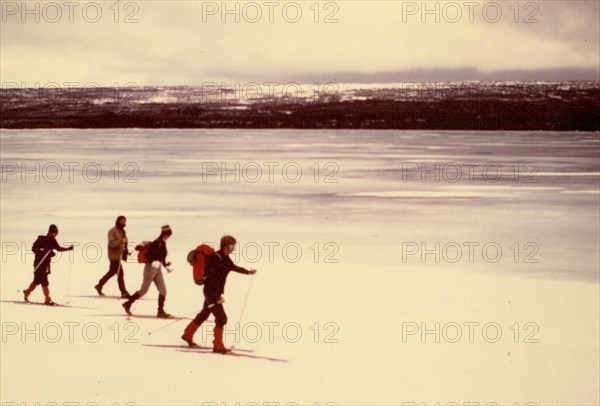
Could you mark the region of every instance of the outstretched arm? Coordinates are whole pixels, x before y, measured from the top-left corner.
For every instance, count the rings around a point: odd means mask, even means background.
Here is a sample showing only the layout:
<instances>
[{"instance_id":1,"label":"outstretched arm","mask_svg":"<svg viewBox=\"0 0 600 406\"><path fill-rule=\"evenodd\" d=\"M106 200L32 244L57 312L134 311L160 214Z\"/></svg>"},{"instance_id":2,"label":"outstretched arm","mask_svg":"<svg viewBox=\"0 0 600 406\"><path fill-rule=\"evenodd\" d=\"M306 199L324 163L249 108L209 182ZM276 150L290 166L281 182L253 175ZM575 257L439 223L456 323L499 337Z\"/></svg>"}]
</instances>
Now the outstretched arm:
<instances>
[{"instance_id":1,"label":"outstretched arm","mask_svg":"<svg viewBox=\"0 0 600 406\"><path fill-rule=\"evenodd\" d=\"M52 248L50 248L58 251L61 252L72 250L74 249L73 245L69 246L71 247L64 248L60 246L56 240L57 239L53 239Z\"/></svg>"},{"instance_id":2,"label":"outstretched arm","mask_svg":"<svg viewBox=\"0 0 600 406\"><path fill-rule=\"evenodd\" d=\"M249 275L256 273L256 269L255 271L254 269L248 270L242 267L236 266L230 258L229 261L230 263L228 264L230 269L231 270L235 272L244 274Z\"/></svg>"}]
</instances>

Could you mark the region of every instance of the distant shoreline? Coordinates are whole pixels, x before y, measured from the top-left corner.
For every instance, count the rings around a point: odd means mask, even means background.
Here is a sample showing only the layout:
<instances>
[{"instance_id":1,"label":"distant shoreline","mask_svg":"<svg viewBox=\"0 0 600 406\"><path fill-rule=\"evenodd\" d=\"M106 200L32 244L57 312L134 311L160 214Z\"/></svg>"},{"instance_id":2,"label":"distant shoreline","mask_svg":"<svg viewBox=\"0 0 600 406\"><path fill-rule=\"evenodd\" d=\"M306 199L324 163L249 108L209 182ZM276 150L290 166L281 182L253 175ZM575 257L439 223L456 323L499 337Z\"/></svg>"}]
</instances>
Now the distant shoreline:
<instances>
[{"instance_id":1,"label":"distant shoreline","mask_svg":"<svg viewBox=\"0 0 600 406\"><path fill-rule=\"evenodd\" d=\"M561 131L600 131L600 86L599 82L576 83L516 84L508 83L488 87L464 83L446 87L418 87L344 90L340 92L300 97L254 97L243 98L226 91L208 93L206 89L192 87L116 89L106 88L71 89L0 89L0 128L10 129L61 128L98 129L107 128L171 128L292 129L388 129L411 130L468 130Z\"/></svg>"}]
</instances>

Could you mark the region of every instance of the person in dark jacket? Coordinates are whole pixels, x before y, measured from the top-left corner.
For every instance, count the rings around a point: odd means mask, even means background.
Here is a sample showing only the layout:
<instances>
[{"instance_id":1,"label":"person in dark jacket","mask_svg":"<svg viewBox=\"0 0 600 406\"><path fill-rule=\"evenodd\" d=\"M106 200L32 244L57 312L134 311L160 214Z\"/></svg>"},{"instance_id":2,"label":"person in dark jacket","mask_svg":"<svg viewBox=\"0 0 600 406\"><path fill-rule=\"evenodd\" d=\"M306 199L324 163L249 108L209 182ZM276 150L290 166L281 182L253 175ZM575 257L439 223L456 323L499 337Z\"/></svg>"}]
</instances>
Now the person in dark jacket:
<instances>
[{"instance_id":1,"label":"person in dark jacket","mask_svg":"<svg viewBox=\"0 0 600 406\"><path fill-rule=\"evenodd\" d=\"M220 245L220 249L208 257L205 274L205 281L203 291L205 298L203 308L186 328L181 338L188 343L189 346L193 347L198 345L193 341L193 336L202 323L207 320L211 313L215 316L215 322L213 348L213 352L224 353L231 352L224 346L223 339L223 328L227 321L227 316L223 308L224 299L222 296L228 274L232 271L244 274L251 275L256 273L255 269L247 270L234 264L229 255L234 251L236 242L234 237L226 235L221 238Z\"/></svg>"},{"instance_id":2,"label":"person in dark jacket","mask_svg":"<svg viewBox=\"0 0 600 406\"><path fill-rule=\"evenodd\" d=\"M24 300L29 302L29 296L38 285L42 286L43 293L45 297L45 305L55 305L50 296L48 276L51 272L51 260L55 255L54 250L61 252L75 249L72 244L69 248L60 247L56 239L58 232L57 225L51 224L48 231L47 236L39 235L37 239L32 246L32 250L35 254L34 265L34 278L29 287L24 290Z\"/></svg>"},{"instance_id":3,"label":"person in dark jacket","mask_svg":"<svg viewBox=\"0 0 600 406\"><path fill-rule=\"evenodd\" d=\"M95 287L96 290L100 296L104 296L102 289L109 279L115 275L117 275L118 286L121 293L121 298L130 298L130 295L127 291L124 280L124 272L122 264L122 260L126 261L129 254L127 247L127 242L128 242L125 230L126 222L125 216L118 216L114 227L109 230L108 235L108 257L110 264L108 272L103 276Z\"/></svg>"},{"instance_id":4,"label":"person in dark jacket","mask_svg":"<svg viewBox=\"0 0 600 406\"><path fill-rule=\"evenodd\" d=\"M169 225L163 225L161 231L161 235L155 240L151 244L146 254L146 263L144 269L144 278L141 288L124 303L122 305L127 314L131 315L131 307L134 302L146 294L153 281L159 292L157 317L164 318L173 317L164 311L164 306L167 291L162 272L160 267L164 266L168 273L173 271L170 269L171 263L165 261L168 253L166 244L166 240L172 235L172 231Z\"/></svg>"}]
</instances>

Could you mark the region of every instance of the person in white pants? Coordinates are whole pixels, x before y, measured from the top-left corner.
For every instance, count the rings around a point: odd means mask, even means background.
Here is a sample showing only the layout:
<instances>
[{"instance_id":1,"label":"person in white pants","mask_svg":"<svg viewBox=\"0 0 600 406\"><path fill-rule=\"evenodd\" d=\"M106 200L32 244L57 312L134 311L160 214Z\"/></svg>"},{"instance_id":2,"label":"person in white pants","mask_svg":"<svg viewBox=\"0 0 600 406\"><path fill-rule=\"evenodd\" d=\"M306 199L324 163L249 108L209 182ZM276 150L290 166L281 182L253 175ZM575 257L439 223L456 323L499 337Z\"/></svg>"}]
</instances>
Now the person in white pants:
<instances>
[{"instance_id":1,"label":"person in white pants","mask_svg":"<svg viewBox=\"0 0 600 406\"><path fill-rule=\"evenodd\" d=\"M161 235L149 245L146 255L146 261L144 269L144 276L141 288L122 305L127 314L131 315L131 307L134 302L146 294L153 281L159 292L157 317L164 318L169 318L173 316L164 311L164 306L167 292L162 270L163 265L168 272L172 272L171 266L171 262L166 262L166 258L168 253L166 244L166 240L172 235L172 231L169 225L163 225L161 231Z\"/></svg>"}]
</instances>

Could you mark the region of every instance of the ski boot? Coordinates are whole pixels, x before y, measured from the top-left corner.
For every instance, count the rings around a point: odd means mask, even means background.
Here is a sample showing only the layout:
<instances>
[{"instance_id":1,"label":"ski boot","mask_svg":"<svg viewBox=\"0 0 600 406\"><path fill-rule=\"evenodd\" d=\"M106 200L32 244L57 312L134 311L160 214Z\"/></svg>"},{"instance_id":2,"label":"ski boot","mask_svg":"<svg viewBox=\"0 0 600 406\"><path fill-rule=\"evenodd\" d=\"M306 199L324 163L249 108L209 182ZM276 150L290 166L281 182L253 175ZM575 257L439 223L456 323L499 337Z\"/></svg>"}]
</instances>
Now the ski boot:
<instances>
[{"instance_id":1,"label":"ski boot","mask_svg":"<svg viewBox=\"0 0 600 406\"><path fill-rule=\"evenodd\" d=\"M193 337L199 326L195 321L191 321L186 328L185 327L184 334L180 337L191 347L198 347L198 343L197 345L193 340Z\"/></svg>"},{"instance_id":2,"label":"ski boot","mask_svg":"<svg viewBox=\"0 0 600 406\"><path fill-rule=\"evenodd\" d=\"M227 354L227 353L231 352L231 350L225 347L222 339L223 337L223 327L215 327L214 330L213 351L213 353Z\"/></svg>"},{"instance_id":3,"label":"ski boot","mask_svg":"<svg viewBox=\"0 0 600 406\"><path fill-rule=\"evenodd\" d=\"M124 309L128 315L132 315L131 309L131 305L132 305L129 301L122 304L122 305Z\"/></svg>"},{"instance_id":4,"label":"ski boot","mask_svg":"<svg viewBox=\"0 0 600 406\"><path fill-rule=\"evenodd\" d=\"M98 284L99 285L95 285L94 287L97 292L99 296L105 296L103 292L102 291L102 287Z\"/></svg>"},{"instance_id":5,"label":"ski boot","mask_svg":"<svg viewBox=\"0 0 600 406\"><path fill-rule=\"evenodd\" d=\"M163 318L167 319L169 318L173 318L173 316L171 314L167 313L163 310L159 310L157 313L157 317L159 318Z\"/></svg>"}]
</instances>

